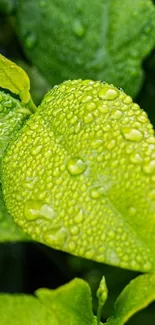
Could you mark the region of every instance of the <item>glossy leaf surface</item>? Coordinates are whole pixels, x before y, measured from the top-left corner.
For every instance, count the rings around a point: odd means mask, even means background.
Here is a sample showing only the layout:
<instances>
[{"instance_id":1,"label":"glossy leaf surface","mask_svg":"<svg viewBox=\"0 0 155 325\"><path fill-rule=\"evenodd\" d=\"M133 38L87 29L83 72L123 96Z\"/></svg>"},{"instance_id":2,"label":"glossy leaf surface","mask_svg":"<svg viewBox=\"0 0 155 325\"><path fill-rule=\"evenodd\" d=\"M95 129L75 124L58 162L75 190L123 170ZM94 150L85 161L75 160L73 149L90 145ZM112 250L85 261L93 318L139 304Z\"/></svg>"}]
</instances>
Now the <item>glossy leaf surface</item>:
<instances>
[{"instance_id":1,"label":"glossy leaf surface","mask_svg":"<svg viewBox=\"0 0 155 325\"><path fill-rule=\"evenodd\" d=\"M154 184L155 180L155 143L154 132L145 112L138 105L133 103L131 98L122 91L110 85L88 80L76 80L66 82L48 92L37 111L25 124L16 140L9 146L3 161L3 189L6 205L8 210L20 227L36 240L50 246L76 255L125 268L147 272L155 269L155 220L154 216L155 202Z\"/></svg>"}]
</instances>

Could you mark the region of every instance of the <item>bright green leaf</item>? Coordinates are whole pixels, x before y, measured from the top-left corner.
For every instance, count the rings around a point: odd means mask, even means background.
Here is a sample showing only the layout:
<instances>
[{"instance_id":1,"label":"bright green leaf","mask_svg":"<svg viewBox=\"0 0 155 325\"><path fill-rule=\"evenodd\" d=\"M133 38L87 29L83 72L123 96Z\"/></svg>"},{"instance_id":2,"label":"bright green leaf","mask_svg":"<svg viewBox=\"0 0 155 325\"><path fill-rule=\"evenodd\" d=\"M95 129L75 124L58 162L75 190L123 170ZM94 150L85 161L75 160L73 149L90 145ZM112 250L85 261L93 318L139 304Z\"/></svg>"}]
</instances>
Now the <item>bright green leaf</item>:
<instances>
[{"instance_id":1,"label":"bright green leaf","mask_svg":"<svg viewBox=\"0 0 155 325\"><path fill-rule=\"evenodd\" d=\"M95 317L93 316L92 309L92 305L90 288L88 284L84 281L80 279L74 279L69 283L61 287L56 290L40 289L36 291L36 294L44 305L53 312L57 319L59 324L63 324L65 325L69 324L76 325L91 325L95 321Z\"/></svg>"},{"instance_id":2,"label":"bright green leaf","mask_svg":"<svg viewBox=\"0 0 155 325\"><path fill-rule=\"evenodd\" d=\"M96 317L94 317L92 311L91 296L90 289L88 285L85 281L79 279L75 279L69 283L55 290L41 289L37 290L36 293L37 297L28 296L20 295L12 295L0 294L0 313L1 317L0 321L1 325L70 325L89 325L96 324Z\"/></svg>"},{"instance_id":3,"label":"bright green leaf","mask_svg":"<svg viewBox=\"0 0 155 325\"><path fill-rule=\"evenodd\" d=\"M155 191L154 187L155 177L155 143L154 130L145 112L122 91L111 85L104 83L87 80L74 80L65 82L49 91L36 112L25 124L18 136L8 147L3 160L3 192L7 209L19 226L34 239L52 247L79 256L128 269L149 272L155 270Z\"/></svg>"},{"instance_id":4,"label":"bright green leaf","mask_svg":"<svg viewBox=\"0 0 155 325\"><path fill-rule=\"evenodd\" d=\"M155 300L155 274L145 274L147 275L142 275L136 278L130 282L128 286L127 285L116 301L113 313L106 324L109 325L124 325L128 320L133 315L140 310L146 307Z\"/></svg>"},{"instance_id":5,"label":"bright green leaf","mask_svg":"<svg viewBox=\"0 0 155 325\"><path fill-rule=\"evenodd\" d=\"M66 0L62 0L58 7L57 1L48 0L38 5L38 0L21 0L17 8L17 32L20 37L21 42L28 57L40 70L51 84L57 84L67 79L88 78L96 80L104 80L117 86L121 87L129 94L133 96L137 93L141 85L143 78L142 61L149 53L155 45L155 8L151 0L137 0L133 1L129 0L89 0L91 1L79 0L75 1L69 0L66 7Z\"/></svg>"},{"instance_id":6,"label":"bright green leaf","mask_svg":"<svg viewBox=\"0 0 155 325\"><path fill-rule=\"evenodd\" d=\"M21 229L17 226L12 218L7 211L4 205L2 194L1 185L0 187L0 243L12 241L21 241L30 240Z\"/></svg>"},{"instance_id":7,"label":"bright green leaf","mask_svg":"<svg viewBox=\"0 0 155 325\"><path fill-rule=\"evenodd\" d=\"M10 90L13 93L19 95L24 105L30 101L30 92L29 94L30 86L30 82L28 77L24 70L11 61L6 58L0 54L0 87Z\"/></svg>"},{"instance_id":8,"label":"bright green leaf","mask_svg":"<svg viewBox=\"0 0 155 325\"><path fill-rule=\"evenodd\" d=\"M0 294L0 324L3 325L60 325L57 320L51 312L42 304L41 304L39 300L32 296L28 295L20 295L15 294L11 295L5 294Z\"/></svg>"}]
</instances>

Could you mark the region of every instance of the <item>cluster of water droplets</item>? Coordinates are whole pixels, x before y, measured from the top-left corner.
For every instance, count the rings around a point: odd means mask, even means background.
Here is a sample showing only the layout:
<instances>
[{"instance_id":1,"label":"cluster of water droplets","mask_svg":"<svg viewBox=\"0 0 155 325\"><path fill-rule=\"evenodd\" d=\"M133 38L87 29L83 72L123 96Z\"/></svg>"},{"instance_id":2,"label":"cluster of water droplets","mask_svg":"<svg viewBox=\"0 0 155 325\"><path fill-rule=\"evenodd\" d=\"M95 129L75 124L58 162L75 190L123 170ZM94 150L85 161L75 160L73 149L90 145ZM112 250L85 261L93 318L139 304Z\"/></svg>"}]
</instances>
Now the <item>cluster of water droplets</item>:
<instances>
[{"instance_id":1,"label":"cluster of water droplets","mask_svg":"<svg viewBox=\"0 0 155 325\"><path fill-rule=\"evenodd\" d=\"M148 122L147 115L140 109L138 105L133 103L131 97L113 86L99 82L75 80L66 82L59 86L54 87L45 97L40 107L32 118L26 123L19 137L11 147L9 153L4 160L4 171L7 187L4 191L9 210L19 225L33 237L53 247L95 260L138 270L142 269L147 271L152 268L152 261L149 235L141 235L144 225L141 221L141 213L148 219L149 204L146 199L146 188L149 200L154 201L155 197L152 181L155 169L154 158L153 159L155 145L152 126ZM10 162L9 154L12 158Z\"/></svg>"}]
</instances>

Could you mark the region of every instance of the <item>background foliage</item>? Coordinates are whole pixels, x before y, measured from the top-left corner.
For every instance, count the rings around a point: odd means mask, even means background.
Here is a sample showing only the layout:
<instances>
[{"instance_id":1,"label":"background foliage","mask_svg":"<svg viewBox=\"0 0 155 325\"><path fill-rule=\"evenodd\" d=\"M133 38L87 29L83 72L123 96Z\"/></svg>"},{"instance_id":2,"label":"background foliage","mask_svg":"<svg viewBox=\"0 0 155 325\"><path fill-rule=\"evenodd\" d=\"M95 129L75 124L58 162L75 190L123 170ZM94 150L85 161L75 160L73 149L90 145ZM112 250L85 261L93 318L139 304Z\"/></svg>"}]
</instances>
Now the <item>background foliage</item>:
<instances>
[{"instance_id":1,"label":"background foliage","mask_svg":"<svg viewBox=\"0 0 155 325\"><path fill-rule=\"evenodd\" d=\"M130 12L134 12L133 4L129 1L123 3L117 17L121 27L119 31L116 27L113 37L114 50L113 48L110 55L105 46L101 44L105 56L101 56L99 61L92 64L91 51L89 46L90 57L89 62L83 72L84 63L88 55L85 44L90 45L90 38L81 38L86 29L90 29L88 22L84 20L86 27L79 23L79 20L74 17L73 36L68 27L71 21L67 20L65 33L73 40L72 58L67 49L70 45L60 35L58 40L62 47L54 46L54 58L50 60L53 52L49 45L51 41L57 45L56 32L52 37L51 26L46 22L53 19L58 24L61 19L58 14L54 18L52 9L45 11L50 5L50 1L39 1L43 17L39 32L31 14L39 17L39 5L37 8L37 1L31 1L33 8L28 6L29 0L25 4L29 10L25 11L24 2L20 0L21 10L15 10L15 3L18 7L18 1L0 0L0 52L17 63L27 71L31 81L32 96L36 104L39 104L43 96L50 87L65 78L83 77L81 74L85 73L84 77L87 76L88 70L92 70L89 77L95 78L95 74L99 71L105 72L99 75L99 79L103 80L103 74L105 80L123 88L134 97L135 101L145 110L154 126L155 122L154 104L155 100L155 18L151 20L150 15L141 10L138 17L133 15L133 19L128 20L126 16L130 16ZM95 293L102 275L106 277L109 290L109 297L103 311L103 321L110 315L115 299L128 282L137 276L137 273L89 261L63 253L55 251L37 243L27 242L19 243L15 242L25 238L12 222L12 219L5 220L9 217L1 200L0 217L1 224L0 231L0 274L0 292L32 293L40 287L54 288L67 282L75 277L80 277L86 280L91 286L93 297L93 307L96 314L97 302ZM135 315L127 324L133 325L154 325L155 305L151 304L147 309ZM98 13L94 12L96 19L92 27L97 36L99 25L97 27ZM132 39L129 45L124 42L127 38L126 30ZM113 68L108 70L109 59L113 64ZM119 74L114 71L115 63L121 73ZM51 61L53 69L49 76L49 65ZM11 229L11 235L8 239L7 228ZM74 8L71 8L73 16L75 15ZM130 60L130 51L134 65ZM73 66L74 60L78 70ZM122 53L122 46L126 49ZM72 62L70 69L68 69L70 62ZM80 49L84 46L85 52ZM63 6L66 1L61 1ZM65 69L63 73L63 68L66 63ZM137 34L135 37L135 29ZM37 43L36 34L38 38Z\"/></svg>"}]
</instances>

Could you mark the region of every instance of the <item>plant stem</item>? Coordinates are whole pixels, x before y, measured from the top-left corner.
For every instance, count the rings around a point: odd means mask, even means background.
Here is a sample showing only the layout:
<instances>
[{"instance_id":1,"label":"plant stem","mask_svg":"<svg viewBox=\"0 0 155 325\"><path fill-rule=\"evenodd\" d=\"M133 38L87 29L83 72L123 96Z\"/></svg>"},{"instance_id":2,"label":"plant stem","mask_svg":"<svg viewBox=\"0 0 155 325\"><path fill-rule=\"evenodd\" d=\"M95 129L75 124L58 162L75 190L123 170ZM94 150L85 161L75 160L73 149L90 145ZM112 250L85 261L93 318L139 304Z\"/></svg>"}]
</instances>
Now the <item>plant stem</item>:
<instances>
[{"instance_id":1,"label":"plant stem","mask_svg":"<svg viewBox=\"0 0 155 325\"><path fill-rule=\"evenodd\" d=\"M31 97L30 98L30 99L26 105L25 106L32 112L30 113L35 113L37 109L37 108L33 101Z\"/></svg>"}]
</instances>

